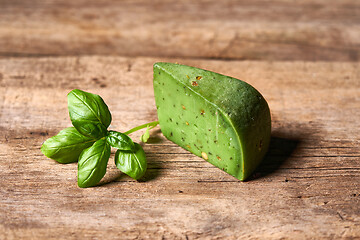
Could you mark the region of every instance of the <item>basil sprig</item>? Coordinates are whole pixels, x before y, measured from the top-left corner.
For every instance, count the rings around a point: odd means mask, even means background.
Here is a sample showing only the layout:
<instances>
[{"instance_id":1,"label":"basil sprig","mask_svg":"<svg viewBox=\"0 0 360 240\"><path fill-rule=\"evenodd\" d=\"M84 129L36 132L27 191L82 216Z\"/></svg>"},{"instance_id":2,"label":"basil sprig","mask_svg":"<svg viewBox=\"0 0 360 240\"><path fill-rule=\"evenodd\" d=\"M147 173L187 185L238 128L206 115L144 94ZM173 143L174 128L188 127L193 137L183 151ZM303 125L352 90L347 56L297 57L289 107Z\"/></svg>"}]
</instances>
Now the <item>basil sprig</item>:
<instances>
[{"instance_id":1,"label":"basil sprig","mask_svg":"<svg viewBox=\"0 0 360 240\"><path fill-rule=\"evenodd\" d=\"M118 169L136 180L144 176L147 168L147 163L145 154L140 144L134 143L128 134L144 128L147 128L141 139L145 143L149 137L149 130L158 125L158 121L138 126L124 133L107 130L112 120L111 114L108 107L100 96L77 89L73 89L68 95L68 108L71 121L74 127L70 127L60 131L57 135L50 138L45 141L41 148L42 153L49 158L53 159L60 163L69 163L78 161L78 186L83 188L94 186L99 183L106 173L107 166L111 151L111 147L118 149L115 155L115 163Z\"/></svg>"}]
</instances>

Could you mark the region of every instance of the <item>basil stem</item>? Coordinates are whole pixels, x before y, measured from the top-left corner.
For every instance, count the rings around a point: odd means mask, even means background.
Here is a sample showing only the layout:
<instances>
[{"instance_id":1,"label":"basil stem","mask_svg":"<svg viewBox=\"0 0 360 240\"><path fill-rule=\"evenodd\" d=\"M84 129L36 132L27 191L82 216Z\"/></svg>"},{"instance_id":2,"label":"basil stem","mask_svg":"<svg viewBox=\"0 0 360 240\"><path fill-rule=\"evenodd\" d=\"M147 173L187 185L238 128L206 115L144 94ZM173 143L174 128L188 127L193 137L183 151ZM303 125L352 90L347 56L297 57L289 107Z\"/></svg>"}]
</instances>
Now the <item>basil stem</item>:
<instances>
[{"instance_id":1,"label":"basil stem","mask_svg":"<svg viewBox=\"0 0 360 240\"><path fill-rule=\"evenodd\" d=\"M147 128L148 126L152 127L150 129L154 128L155 127L159 124L159 121L154 121L152 122L140 125L131 129L124 133L124 134L128 135L136 131L140 130L144 128Z\"/></svg>"}]
</instances>

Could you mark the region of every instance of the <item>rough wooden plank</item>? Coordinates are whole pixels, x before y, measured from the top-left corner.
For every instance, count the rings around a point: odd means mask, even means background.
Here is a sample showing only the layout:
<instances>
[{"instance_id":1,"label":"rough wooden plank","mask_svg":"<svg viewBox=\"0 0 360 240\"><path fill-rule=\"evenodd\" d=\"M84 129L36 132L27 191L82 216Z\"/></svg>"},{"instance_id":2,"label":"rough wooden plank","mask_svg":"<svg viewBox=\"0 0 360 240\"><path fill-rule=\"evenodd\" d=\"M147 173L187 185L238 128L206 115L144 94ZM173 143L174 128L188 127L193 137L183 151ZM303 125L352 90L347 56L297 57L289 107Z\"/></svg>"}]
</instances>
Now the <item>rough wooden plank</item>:
<instances>
[{"instance_id":1,"label":"rough wooden plank","mask_svg":"<svg viewBox=\"0 0 360 240\"><path fill-rule=\"evenodd\" d=\"M279 239L283 237L296 239L331 238L335 239L360 237L360 137L359 133L360 63L211 61L144 58L105 57L63 57L59 58L0 58L0 239L33 239L78 238L167 239L225 239L254 238ZM47 138L70 124L67 112L66 94L73 88L80 88L100 94L108 104L113 115L112 128L123 131L142 123L156 119L152 85L152 64L160 60L178 62L213 70L245 80L259 89L268 101L272 112L273 126L271 147L268 156L250 181L242 183L165 139L158 130L153 130L150 144L144 146L150 163L145 182L136 182L120 173L110 162L107 173L100 187L81 189L76 186L76 164L61 165L43 156L40 151L40 145ZM134 139L138 139L141 133L134 133Z\"/></svg>"},{"instance_id":2,"label":"rough wooden plank","mask_svg":"<svg viewBox=\"0 0 360 240\"><path fill-rule=\"evenodd\" d=\"M144 0L130 1L90 0L71 1L57 0L14 1L0 0L0 56L7 56L87 55L91 54L133 56L148 56L198 58L293 60L356 61L360 59L360 2L351 0L317 0L295 1L288 0L276 1L257 0L253 1L223 0L225 1L209 0L194 1L188 0L174 1L164 0L148 1Z\"/></svg>"}]
</instances>

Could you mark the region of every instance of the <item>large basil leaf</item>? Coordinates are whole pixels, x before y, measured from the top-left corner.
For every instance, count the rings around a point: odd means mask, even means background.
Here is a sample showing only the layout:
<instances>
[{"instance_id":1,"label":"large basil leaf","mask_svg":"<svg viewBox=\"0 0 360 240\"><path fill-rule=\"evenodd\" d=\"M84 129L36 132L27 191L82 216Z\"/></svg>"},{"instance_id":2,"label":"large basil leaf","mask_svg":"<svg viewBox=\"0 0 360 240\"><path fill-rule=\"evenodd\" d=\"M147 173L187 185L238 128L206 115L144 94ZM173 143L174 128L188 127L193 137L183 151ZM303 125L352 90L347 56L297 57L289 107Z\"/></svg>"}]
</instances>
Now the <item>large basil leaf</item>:
<instances>
[{"instance_id":1,"label":"large basil leaf","mask_svg":"<svg viewBox=\"0 0 360 240\"><path fill-rule=\"evenodd\" d=\"M77 131L74 127L70 127L62 130L57 135L50 138L46 140L43 144L41 148L41 152L47 157L55 160L60 163L69 163L78 161L79 156L84 149L90 147L95 141L95 139L84 136Z\"/></svg>"},{"instance_id":2,"label":"large basil leaf","mask_svg":"<svg viewBox=\"0 0 360 240\"><path fill-rule=\"evenodd\" d=\"M100 182L104 175L105 175L108 161L111 152L111 148L104 138L102 138L94 143L92 146L86 149L81 153L78 164L78 186L84 188L93 186Z\"/></svg>"},{"instance_id":3,"label":"large basil leaf","mask_svg":"<svg viewBox=\"0 0 360 240\"><path fill-rule=\"evenodd\" d=\"M147 163L145 154L143 148L138 143L134 143L135 147L134 151L126 151L118 150L115 155L115 163L118 169L129 176L136 180L141 178L145 173L147 169Z\"/></svg>"},{"instance_id":4,"label":"large basil leaf","mask_svg":"<svg viewBox=\"0 0 360 240\"><path fill-rule=\"evenodd\" d=\"M109 131L107 137L106 136L107 141L111 146L120 150L134 150L134 144L131 138L128 136L126 134L114 131Z\"/></svg>"},{"instance_id":5,"label":"large basil leaf","mask_svg":"<svg viewBox=\"0 0 360 240\"><path fill-rule=\"evenodd\" d=\"M106 135L107 131L106 130L111 122L111 114L108 107L100 96L95 94L90 93L77 89L73 89L68 95L68 106L70 118L74 127L82 134L86 136L91 137L98 139Z\"/></svg>"}]
</instances>

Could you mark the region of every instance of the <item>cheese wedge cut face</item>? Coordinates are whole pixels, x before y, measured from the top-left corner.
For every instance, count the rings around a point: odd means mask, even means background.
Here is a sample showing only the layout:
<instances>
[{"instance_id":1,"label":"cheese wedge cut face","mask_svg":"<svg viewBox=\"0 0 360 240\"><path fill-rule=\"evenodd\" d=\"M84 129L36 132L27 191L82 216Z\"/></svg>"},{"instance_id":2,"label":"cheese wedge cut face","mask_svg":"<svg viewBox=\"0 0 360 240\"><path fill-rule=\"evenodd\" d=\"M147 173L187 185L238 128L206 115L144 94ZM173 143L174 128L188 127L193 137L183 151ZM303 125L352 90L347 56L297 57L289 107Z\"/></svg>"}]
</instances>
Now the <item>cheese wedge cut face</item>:
<instances>
[{"instance_id":1,"label":"cheese wedge cut face","mask_svg":"<svg viewBox=\"0 0 360 240\"><path fill-rule=\"evenodd\" d=\"M163 62L154 64L154 76L153 80L155 99L160 127L162 132L166 138L205 160L238 179L242 181L249 177L262 160L267 151L269 145L271 132L271 122L270 111L267 103L260 93L250 85L240 80L209 71L184 65Z\"/></svg>"}]
</instances>

